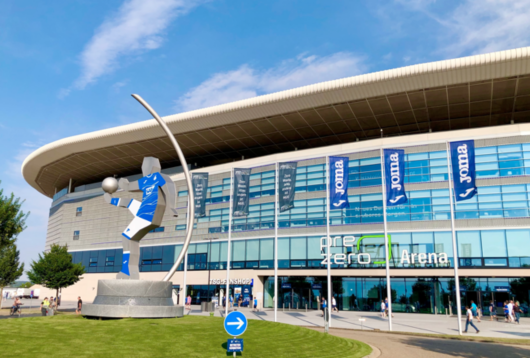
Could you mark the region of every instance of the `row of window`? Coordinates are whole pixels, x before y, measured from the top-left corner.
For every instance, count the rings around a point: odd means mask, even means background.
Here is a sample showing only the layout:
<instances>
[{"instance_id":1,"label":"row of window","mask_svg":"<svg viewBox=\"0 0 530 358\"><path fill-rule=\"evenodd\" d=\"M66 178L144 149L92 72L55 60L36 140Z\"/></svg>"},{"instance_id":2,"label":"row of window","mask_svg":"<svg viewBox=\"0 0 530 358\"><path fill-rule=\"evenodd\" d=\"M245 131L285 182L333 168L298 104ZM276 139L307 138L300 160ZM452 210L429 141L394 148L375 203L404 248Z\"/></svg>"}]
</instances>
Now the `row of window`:
<instances>
[{"instance_id":1,"label":"row of window","mask_svg":"<svg viewBox=\"0 0 530 358\"><path fill-rule=\"evenodd\" d=\"M530 144L516 144L508 145L476 148L476 170L478 178L530 175ZM405 183L413 183L448 180L447 159L446 151L406 154L405 159ZM349 161L349 188L381 185L381 157L362 159ZM320 164L309 166L297 167L296 186L296 192L325 190L325 164ZM251 180L261 179L261 185L250 187L251 197L274 195L275 171L251 174ZM225 178L222 185L209 187L211 203L229 201L222 196L222 190L230 190L230 178ZM181 191L178 196L186 196L188 191Z\"/></svg>"},{"instance_id":2,"label":"row of window","mask_svg":"<svg viewBox=\"0 0 530 358\"><path fill-rule=\"evenodd\" d=\"M479 187L477 195L471 199L461 203L454 203L455 219L504 218L530 217L530 184L496 186ZM387 207L387 218L388 222L450 220L449 189L433 189L407 192L409 199L407 203L397 206ZM383 210L382 195L377 193L349 196L350 208L330 211L330 225L346 225L383 222ZM298 200L294 201L294 209L278 214L278 228L285 228L315 226L326 226L326 199L321 197L316 199ZM274 203L249 205L249 216L242 218L233 219L232 228L233 232L244 231L274 229ZM209 228L210 233L228 232L229 214L229 208L211 209L207 216L198 219L198 223L207 222L218 222L219 226ZM186 224L176 225L175 230L181 231L186 229ZM149 232L164 232L166 227L158 227ZM79 240L80 230L75 230L73 240Z\"/></svg>"},{"instance_id":3,"label":"row of window","mask_svg":"<svg viewBox=\"0 0 530 358\"><path fill-rule=\"evenodd\" d=\"M457 246L461 267L530 267L530 229L513 229L511 230L482 230L457 232ZM447 267L452 266L453 258L452 237L450 232L416 232L412 233L390 233L392 253L390 265L397 268ZM278 264L280 268L326 268L321 262L327 249L327 241L320 236L304 236L300 237L278 237ZM355 267L360 268L381 267L380 261L384 261L384 244L383 235L366 234L353 236L335 235L330 245L331 255L344 254L347 258L351 254L365 253L370 255L371 263L367 264L354 261L338 264L332 260L332 268L342 268ZM237 240L231 243L231 267L235 269L271 269L274 264L274 239L269 238ZM226 269L228 242L213 240L191 244L188 251L188 270L221 270ZM117 272L121 267L122 249L108 250L72 252L73 262L82 262L89 272ZM181 250L183 245L167 245L140 248L141 271L166 271L170 269ZM447 254L448 263L426 263L402 261L404 251L411 254ZM182 264L179 270L184 269Z\"/></svg>"}]
</instances>

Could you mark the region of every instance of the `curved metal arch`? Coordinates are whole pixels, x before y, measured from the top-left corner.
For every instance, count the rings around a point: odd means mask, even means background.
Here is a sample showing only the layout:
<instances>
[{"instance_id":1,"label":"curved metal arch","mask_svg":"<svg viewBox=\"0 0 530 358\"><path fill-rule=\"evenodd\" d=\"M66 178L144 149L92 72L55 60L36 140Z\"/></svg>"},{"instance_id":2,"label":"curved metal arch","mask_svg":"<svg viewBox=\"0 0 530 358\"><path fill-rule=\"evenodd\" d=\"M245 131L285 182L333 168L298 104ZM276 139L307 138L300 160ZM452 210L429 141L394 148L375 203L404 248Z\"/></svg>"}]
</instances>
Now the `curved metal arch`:
<instances>
[{"instance_id":1,"label":"curved metal arch","mask_svg":"<svg viewBox=\"0 0 530 358\"><path fill-rule=\"evenodd\" d=\"M176 151L183 168L188 190L188 205L189 209L186 236L183 247L175 263L163 280L164 281L169 281L182 261L188 249L191 239L193 229L194 211L194 200L192 183L186 160L181 149L172 133L165 122L142 97L136 94L132 94L132 97L136 99L140 104L146 108L159 124L168 136Z\"/></svg>"}]
</instances>

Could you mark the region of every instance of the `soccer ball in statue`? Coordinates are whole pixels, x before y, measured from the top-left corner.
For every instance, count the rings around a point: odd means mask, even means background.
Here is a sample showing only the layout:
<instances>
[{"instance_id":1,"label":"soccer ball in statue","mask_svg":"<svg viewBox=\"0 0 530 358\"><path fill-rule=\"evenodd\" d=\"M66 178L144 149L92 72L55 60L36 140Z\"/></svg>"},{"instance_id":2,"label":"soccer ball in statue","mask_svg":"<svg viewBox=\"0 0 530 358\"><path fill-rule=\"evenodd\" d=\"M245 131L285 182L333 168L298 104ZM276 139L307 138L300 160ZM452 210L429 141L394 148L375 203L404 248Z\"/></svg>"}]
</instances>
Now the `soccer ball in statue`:
<instances>
[{"instance_id":1,"label":"soccer ball in statue","mask_svg":"<svg viewBox=\"0 0 530 358\"><path fill-rule=\"evenodd\" d=\"M111 194L115 193L118 189L118 182L115 178L111 177L108 177L104 179L102 183L102 189L107 193Z\"/></svg>"}]
</instances>

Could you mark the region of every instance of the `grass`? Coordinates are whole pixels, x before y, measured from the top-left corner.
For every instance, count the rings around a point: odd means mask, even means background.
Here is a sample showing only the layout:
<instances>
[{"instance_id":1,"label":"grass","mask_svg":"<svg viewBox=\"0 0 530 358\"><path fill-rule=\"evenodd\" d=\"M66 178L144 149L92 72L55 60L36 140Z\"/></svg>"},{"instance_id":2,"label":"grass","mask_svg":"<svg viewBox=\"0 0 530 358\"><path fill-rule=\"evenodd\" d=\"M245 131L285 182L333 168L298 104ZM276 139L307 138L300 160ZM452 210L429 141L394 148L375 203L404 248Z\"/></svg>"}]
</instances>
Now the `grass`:
<instances>
[{"instance_id":1,"label":"grass","mask_svg":"<svg viewBox=\"0 0 530 358\"><path fill-rule=\"evenodd\" d=\"M34 317L14 319L4 319L0 321L0 354L2 358L13 357L21 358L26 357L103 357L107 358L122 357L220 357L233 356L226 352L226 342L229 337L223 329L223 319L218 317L188 316L177 319L142 320L136 319L108 320L90 320L74 315L60 315L51 317ZM287 357L291 358L306 357L344 357L359 358L367 355L372 351L369 346L361 342L328 335L301 327L264 321L250 320L248 329L240 338L244 338L244 351L241 357Z\"/></svg>"}]
</instances>

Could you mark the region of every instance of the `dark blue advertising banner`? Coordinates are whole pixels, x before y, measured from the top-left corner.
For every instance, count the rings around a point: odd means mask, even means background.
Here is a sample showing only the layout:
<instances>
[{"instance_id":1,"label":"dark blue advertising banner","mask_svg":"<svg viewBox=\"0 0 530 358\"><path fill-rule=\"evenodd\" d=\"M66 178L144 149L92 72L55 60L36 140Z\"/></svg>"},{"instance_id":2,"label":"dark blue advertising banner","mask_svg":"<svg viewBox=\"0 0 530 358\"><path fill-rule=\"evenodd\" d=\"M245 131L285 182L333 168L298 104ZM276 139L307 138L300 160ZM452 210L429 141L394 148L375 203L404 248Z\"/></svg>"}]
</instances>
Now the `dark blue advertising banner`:
<instances>
[{"instance_id":1,"label":"dark blue advertising banner","mask_svg":"<svg viewBox=\"0 0 530 358\"><path fill-rule=\"evenodd\" d=\"M285 163L279 163L279 200L280 212L288 211L294 207L295 187L296 178L297 162L287 162Z\"/></svg>"},{"instance_id":2,"label":"dark blue advertising banner","mask_svg":"<svg viewBox=\"0 0 530 358\"><path fill-rule=\"evenodd\" d=\"M404 150L396 149L384 149L384 163L387 206L394 206L403 204L408 201L405 190L404 180L405 174Z\"/></svg>"},{"instance_id":3,"label":"dark blue advertising banner","mask_svg":"<svg viewBox=\"0 0 530 358\"><path fill-rule=\"evenodd\" d=\"M348 193L349 157L334 157L330 156L329 159L330 183L329 188L329 206L330 210L349 208Z\"/></svg>"},{"instance_id":4,"label":"dark blue advertising banner","mask_svg":"<svg viewBox=\"0 0 530 358\"><path fill-rule=\"evenodd\" d=\"M234 168L233 199L233 216L238 217L247 216L249 211L249 185L250 179L251 169L245 168L247 169Z\"/></svg>"},{"instance_id":5,"label":"dark blue advertising banner","mask_svg":"<svg viewBox=\"0 0 530 358\"><path fill-rule=\"evenodd\" d=\"M450 148L454 187L456 201L462 201L474 197L477 192L477 188L475 183L476 179L474 140L466 140L468 141L450 142Z\"/></svg>"},{"instance_id":6,"label":"dark blue advertising banner","mask_svg":"<svg viewBox=\"0 0 530 358\"><path fill-rule=\"evenodd\" d=\"M206 194L208 186L208 173L192 173L192 179L194 195L195 209L195 218L205 217L205 206Z\"/></svg>"}]
</instances>

